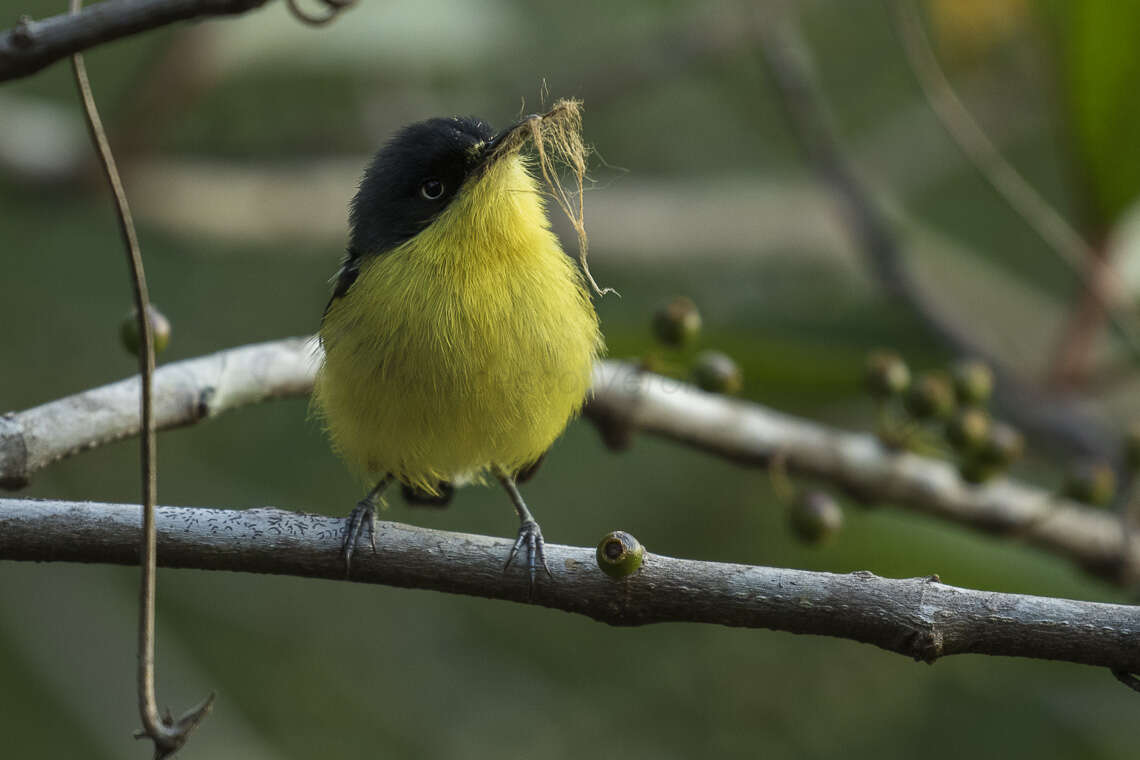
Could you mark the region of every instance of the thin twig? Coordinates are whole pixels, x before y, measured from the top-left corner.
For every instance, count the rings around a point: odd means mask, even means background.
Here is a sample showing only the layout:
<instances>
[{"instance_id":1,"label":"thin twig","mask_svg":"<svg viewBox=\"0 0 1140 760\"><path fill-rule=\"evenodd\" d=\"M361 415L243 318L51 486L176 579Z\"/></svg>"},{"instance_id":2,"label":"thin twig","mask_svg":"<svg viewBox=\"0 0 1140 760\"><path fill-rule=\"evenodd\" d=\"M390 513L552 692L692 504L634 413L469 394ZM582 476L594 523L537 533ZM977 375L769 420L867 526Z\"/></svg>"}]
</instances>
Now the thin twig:
<instances>
[{"instance_id":1,"label":"thin twig","mask_svg":"<svg viewBox=\"0 0 1140 760\"><path fill-rule=\"evenodd\" d=\"M503 560L512 545L511 539L434 530L388 521L377 522L377 550L354 557L352 582L374 583L515 601L578 613L612 625L635 626L659 622L696 622L834 636L860 641L925 662L954 654L985 654L1058 660L1140 673L1140 650L1133 643L1140 630L1140 607L980 591L945 585L935 576L897 580L880 578L868 572L840 574L680 559L648 553L639 572L615 582L597 568L594 548L546 544L552 578L538 581L531 601L526 570L503 573ZM160 507L158 519L162 566L289 575L345 581L341 553L345 519L264 507L244 511L190 507ZM10 499L0 501L0 559L134 564L137 560L137 505Z\"/></svg>"},{"instance_id":2,"label":"thin twig","mask_svg":"<svg viewBox=\"0 0 1140 760\"><path fill-rule=\"evenodd\" d=\"M1075 274L1094 303L1108 316L1111 325L1134 358L1140 358L1140 337L1133 322L1118 306L1113 289L1121 280L1111 261L1102 258L1081 235L1005 158L973 117L959 97L939 64L923 26L913 0L891 0L897 29L909 64L932 110L961 151L998 194Z\"/></svg>"},{"instance_id":3,"label":"thin twig","mask_svg":"<svg viewBox=\"0 0 1140 760\"><path fill-rule=\"evenodd\" d=\"M156 551L154 512L156 501L156 446L152 399L155 364L153 327L151 323L150 304L141 253L125 193L92 93L82 54L72 55L72 65L88 128L114 198L116 213L127 256L133 291L139 335L139 359L141 382L139 404L141 424L140 461L142 484L142 550L138 644L138 696L143 733L154 741L156 758L167 757L181 747L212 707L214 694L175 722L169 715L165 719L159 715L155 693L154 654ZM82 0L70 0L71 14L79 13Z\"/></svg>"},{"instance_id":4,"label":"thin twig","mask_svg":"<svg viewBox=\"0 0 1140 760\"><path fill-rule=\"evenodd\" d=\"M827 481L861 498L907 509L1027 543L1072 561L1112 582L1127 585L1140 579L1140 537L1124 537L1120 521L1112 514L1058 498L1044 490L1003 478L979 487L964 482L950 463L888 449L871 433L851 433L798 418L752 403L711 394L620 361L604 361L595 366L592 397L584 413L601 428L649 432L745 465L765 466L781 452L790 471ZM159 430L188 425L264 399L305 396L311 389L320 350L313 339L295 338L231 349L163 366L155 375L155 421ZM63 457L139 433L137 377L53 401L25 411L0 416L0 482L12 486L24 485L34 472ZM628 433L621 433L620 445L629 445Z\"/></svg>"}]
</instances>

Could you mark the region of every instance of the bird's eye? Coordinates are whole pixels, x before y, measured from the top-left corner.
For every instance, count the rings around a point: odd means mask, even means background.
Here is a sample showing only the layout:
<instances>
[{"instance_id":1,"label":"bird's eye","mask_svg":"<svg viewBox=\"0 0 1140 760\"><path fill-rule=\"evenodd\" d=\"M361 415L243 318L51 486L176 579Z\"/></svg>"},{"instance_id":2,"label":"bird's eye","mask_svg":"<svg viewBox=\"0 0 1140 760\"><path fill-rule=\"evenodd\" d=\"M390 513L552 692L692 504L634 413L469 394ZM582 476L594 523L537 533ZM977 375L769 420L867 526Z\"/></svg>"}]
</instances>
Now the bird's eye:
<instances>
[{"instance_id":1,"label":"bird's eye","mask_svg":"<svg viewBox=\"0 0 1140 760\"><path fill-rule=\"evenodd\" d=\"M432 200L437 200L444 194L444 184L438 179L433 178L424 182L421 186L420 193L425 199Z\"/></svg>"}]
</instances>

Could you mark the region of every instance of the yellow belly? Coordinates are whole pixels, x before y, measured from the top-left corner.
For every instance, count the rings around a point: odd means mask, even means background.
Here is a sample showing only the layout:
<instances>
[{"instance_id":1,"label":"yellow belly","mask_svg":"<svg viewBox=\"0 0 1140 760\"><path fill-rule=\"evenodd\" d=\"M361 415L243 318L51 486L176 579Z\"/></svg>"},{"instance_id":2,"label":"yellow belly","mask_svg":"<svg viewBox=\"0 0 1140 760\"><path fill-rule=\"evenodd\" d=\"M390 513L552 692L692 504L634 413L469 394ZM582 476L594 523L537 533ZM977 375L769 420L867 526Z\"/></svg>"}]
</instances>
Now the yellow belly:
<instances>
[{"instance_id":1,"label":"yellow belly","mask_svg":"<svg viewBox=\"0 0 1140 760\"><path fill-rule=\"evenodd\" d=\"M455 202L431 227L399 248L366 261L347 295L333 303L320 330L326 352L313 397L338 452L365 476L389 472L405 483L431 490L441 481L463 479L494 465L515 472L540 457L579 410L588 392L592 365L602 346L595 313L578 271L549 230L537 195L528 184L497 213L527 216L521 228L516 219L496 219L463 206L474 202L476 209L497 208L473 192ZM521 172L518 182L528 183L522 164L505 170Z\"/></svg>"}]
</instances>

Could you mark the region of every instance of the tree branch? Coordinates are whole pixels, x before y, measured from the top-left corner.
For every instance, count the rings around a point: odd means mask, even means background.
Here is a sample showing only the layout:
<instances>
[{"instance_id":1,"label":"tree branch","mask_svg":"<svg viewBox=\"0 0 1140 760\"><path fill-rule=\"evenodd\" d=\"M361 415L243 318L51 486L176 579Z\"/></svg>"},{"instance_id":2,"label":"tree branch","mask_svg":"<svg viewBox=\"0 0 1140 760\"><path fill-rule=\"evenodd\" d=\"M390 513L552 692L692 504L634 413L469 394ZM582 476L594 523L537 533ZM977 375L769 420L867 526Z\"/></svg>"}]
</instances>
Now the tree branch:
<instances>
[{"instance_id":1,"label":"tree branch","mask_svg":"<svg viewBox=\"0 0 1140 760\"><path fill-rule=\"evenodd\" d=\"M647 553L642 570L622 581L611 580L596 567L593 548L546 544L553 578L536 586L533 604L581 614L615 626L688 621L833 636L859 641L930 663L946 655L972 653L1058 660L1110 668L1117 672L1140 672L1140 607L977 591L945 585L935 577L894 580L859 571L848 575L679 559ZM160 507L157 518L161 566L266 573L343 580L343 519L264 508L241 511L186 507ZM503 573L502 563L512 543L509 539L432 530L383 520L377 524L379 550L354 556L352 580L523 602L529 597L525 572ZM139 506L118 504L0 499L0 559L136 564L138 556Z\"/></svg>"},{"instance_id":2,"label":"tree branch","mask_svg":"<svg viewBox=\"0 0 1140 760\"><path fill-rule=\"evenodd\" d=\"M192 424L226 410L276 397L305 395L311 390L316 363L309 339L299 338L246 346L162 366L156 372L153 398L156 429L162 430ZM0 416L0 486L10 489L23 487L34 472L60 459L94 447L139 434L139 420L136 408L139 391L137 376L38 406L29 410Z\"/></svg>"},{"instance_id":3,"label":"tree branch","mask_svg":"<svg viewBox=\"0 0 1140 760\"><path fill-rule=\"evenodd\" d=\"M950 463L885 449L872 434L845 432L778 412L756 404L708 394L686 384L643 371L621 361L604 361L595 368L593 395L585 414L603 428L616 426L653 433L743 464L762 466L779 453L790 470L833 483L861 500L884 502L1025 542L1068 559L1113 582L1128 585L1140 579L1140 537L1127 537L1114 515L1060 499L1046 491L1006 479L979 486L964 483ZM225 411L270 398L307 395L311 388L320 350L311 338L296 338L236 348L160 367L155 376L154 403L158 430L192 424ZM57 459L138 433L137 378L132 378L0 417L0 483L10 488L25 485L31 474Z\"/></svg>"},{"instance_id":4,"label":"tree branch","mask_svg":"<svg viewBox=\"0 0 1140 760\"><path fill-rule=\"evenodd\" d=\"M586 413L596 421L617 418L637 430L653 433L746 464L763 465L780 454L789 470L828 481L861 501L886 503L956 522L984 532L1015 538L1077 562L1087 570L1117 583L1128 585L1140 578L1140 539L1129 538L1114 515L1062 499L1046 491L1005 478L978 486L966 483L948 462L886 449L872 434L845 432L778 412L759 405L709 394L677 381L638 371L632 366L612 361L603 363L595 370L594 395Z\"/></svg>"},{"instance_id":5,"label":"tree branch","mask_svg":"<svg viewBox=\"0 0 1140 760\"><path fill-rule=\"evenodd\" d=\"M0 81L28 76L67 56L110 41L180 21L212 16L240 14L263 5L268 0L106 0L84 8L78 15L63 14L36 21L25 16L11 29L0 31Z\"/></svg>"}]
</instances>

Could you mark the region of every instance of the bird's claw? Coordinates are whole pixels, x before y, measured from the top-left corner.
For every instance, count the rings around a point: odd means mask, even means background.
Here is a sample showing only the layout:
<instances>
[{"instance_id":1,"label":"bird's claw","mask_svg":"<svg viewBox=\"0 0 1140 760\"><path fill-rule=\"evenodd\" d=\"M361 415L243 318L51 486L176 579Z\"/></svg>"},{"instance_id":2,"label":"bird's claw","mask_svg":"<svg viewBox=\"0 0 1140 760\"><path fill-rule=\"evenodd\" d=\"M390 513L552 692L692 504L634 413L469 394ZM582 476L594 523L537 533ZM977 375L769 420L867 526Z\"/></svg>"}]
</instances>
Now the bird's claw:
<instances>
[{"instance_id":1,"label":"bird's claw","mask_svg":"<svg viewBox=\"0 0 1140 760\"><path fill-rule=\"evenodd\" d=\"M521 523L516 540L511 550L503 569L505 573L519 554L520 550L526 547L527 565L530 581L530 591L533 592L537 574L537 563L541 563L548 577L553 578L546 560L544 548L544 541L541 530L537 522L533 520L526 520Z\"/></svg>"},{"instance_id":2,"label":"bird's claw","mask_svg":"<svg viewBox=\"0 0 1140 760\"><path fill-rule=\"evenodd\" d=\"M357 503L347 519L347 525L342 552L344 558L346 578L349 574L351 567L351 559L365 524L367 522L369 530L369 540L371 548L375 553L376 547L376 506L370 501L366 499Z\"/></svg>"}]
</instances>

